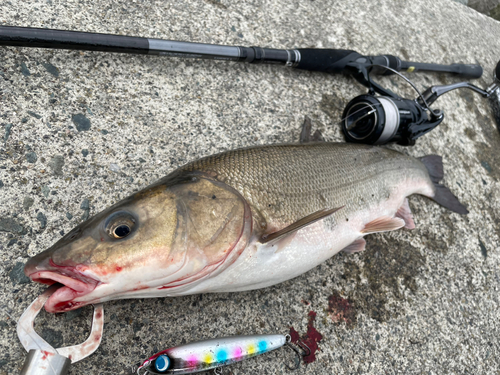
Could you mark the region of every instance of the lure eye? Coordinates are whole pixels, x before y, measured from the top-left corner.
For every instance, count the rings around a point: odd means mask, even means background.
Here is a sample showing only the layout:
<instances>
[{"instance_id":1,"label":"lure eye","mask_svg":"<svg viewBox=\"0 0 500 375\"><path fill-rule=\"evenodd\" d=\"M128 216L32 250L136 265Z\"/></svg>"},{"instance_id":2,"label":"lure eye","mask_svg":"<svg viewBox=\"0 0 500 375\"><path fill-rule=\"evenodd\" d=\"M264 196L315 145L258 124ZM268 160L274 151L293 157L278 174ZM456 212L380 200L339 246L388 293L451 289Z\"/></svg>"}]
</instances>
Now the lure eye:
<instances>
[{"instance_id":1,"label":"lure eye","mask_svg":"<svg viewBox=\"0 0 500 375\"><path fill-rule=\"evenodd\" d=\"M108 219L106 223L106 231L109 237L113 239L121 239L126 237L131 234L136 225L136 221L134 217L130 213L126 212L118 212L111 215Z\"/></svg>"},{"instance_id":2,"label":"lure eye","mask_svg":"<svg viewBox=\"0 0 500 375\"><path fill-rule=\"evenodd\" d=\"M170 365L170 358L166 355L161 355L155 359L155 363L154 364L156 371L160 372L161 373L165 372L169 369Z\"/></svg>"}]
</instances>

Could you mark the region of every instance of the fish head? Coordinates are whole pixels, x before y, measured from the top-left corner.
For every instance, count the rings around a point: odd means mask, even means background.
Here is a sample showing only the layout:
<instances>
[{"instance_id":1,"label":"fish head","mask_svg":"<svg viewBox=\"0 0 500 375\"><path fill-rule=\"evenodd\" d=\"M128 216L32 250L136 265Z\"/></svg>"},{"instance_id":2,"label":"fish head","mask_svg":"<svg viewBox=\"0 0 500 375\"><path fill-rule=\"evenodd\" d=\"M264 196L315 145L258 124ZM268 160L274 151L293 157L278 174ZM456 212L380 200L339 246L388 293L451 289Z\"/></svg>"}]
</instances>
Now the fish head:
<instances>
[{"instance_id":1,"label":"fish head","mask_svg":"<svg viewBox=\"0 0 500 375\"><path fill-rule=\"evenodd\" d=\"M238 192L224 184L205 176L190 176L181 182L161 181L134 194L79 225L48 249L30 259L25 266L25 274L33 281L51 285L55 283L64 284L49 299L45 305L47 312L61 312L73 310L84 305L116 299L153 297L167 295L187 289L206 278L221 272L230 265L245 248L251 233L251 216L249 206Z\"/></svg>"}]
</instances>

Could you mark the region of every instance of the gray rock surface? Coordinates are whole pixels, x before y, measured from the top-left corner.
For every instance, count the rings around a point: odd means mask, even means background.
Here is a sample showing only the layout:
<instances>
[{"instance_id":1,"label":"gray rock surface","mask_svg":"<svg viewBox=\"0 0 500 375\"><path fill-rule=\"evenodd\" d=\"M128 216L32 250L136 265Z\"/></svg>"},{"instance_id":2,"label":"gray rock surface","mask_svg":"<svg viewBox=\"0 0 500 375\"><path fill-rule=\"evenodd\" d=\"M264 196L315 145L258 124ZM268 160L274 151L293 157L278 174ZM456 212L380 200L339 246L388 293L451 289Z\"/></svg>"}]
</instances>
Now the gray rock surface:
<instances>
[{"instance_id":1,"label":"gray rock surface","mask_svg":"<svg viewBox=\"0 0 500 375\"><path fill-rule=\"evenodd\" d=\"M498 0L469 0L467 4L465 5L467 5L481 13L488 14L494 9L499 6L500 6L500 1Z\"/></svg>"},{"instance_id":2,"label":"gray rock surface","mask_svg":"<svg viewBox=\"0 0 500 375\"><path fill-rule=\"evenodd\" d=\"M195 158L240 146L297 141L304 116L308 115L329 141L343 141L338 123L345 103L366 90L349 77L306 72L271 66L88 52L16 48L0 48L0 226L0 375L18 373L26 354L16 337L16 320L45 287L31 283L13 285L11 269L51 245L83 218L96 213ZM167 346L223 335L288 332L291 326L304 335L311 310L317 313L315 328L323 335L315 361L298 371L307 374L456 374L471 373L492 374L500 372L499 322L500 254L500 134L496 128L488 101L471 92L457 91L439 99L435 105L447 114L444 122L410 148L396 147L409 155L441 154L444 158L445 182L470 210L469 216L458 216L419 196L410 199L417 229L367 236L367 250L360 254L336 256L302 276L270 288L242 293L203 295L161 299L116 301L105 304L105 330L102 344L94 355L72 366L71 374L126 374L131 364ZM484 76L473 83L485 88L492 80L492 71L500 56L500 23L458 3L442 0L393 1L269 1L231 2L224 0L184 1L81 1L9 0L0 2L0 24L68 29L210 43L281 48L304 47L352 49L366 55L393 54L407 60L448 64L456 62L479 63L485 68ZM71 345L85 340L92 308L86 307L69 318L41 312L35 327L56 345ZM288 352L281 351L233 365L228 374L287 374ZM418 88L460 81L456 76L408 73ZM416 96L400 78L380 78L379 83L407 97ZM28 151L38 155L35 163L26 160ZM110 163L120 166L119 172L110 171ZM65 215L68 211L76 215L71 221Z\"/></svg>"},{"instance_id":3,"label":"gray rock surface","mask_svg":"<svg viewBox=\"0 0 500 375\"><path fill-rule=\"evenodd\" d=\"M12 268L9 274L9 276L11 280L14 285L19 284L25 284L30 282L30 280L24 273L24 263L22 262L17 262Z\"/></svg>"}]
</instances>

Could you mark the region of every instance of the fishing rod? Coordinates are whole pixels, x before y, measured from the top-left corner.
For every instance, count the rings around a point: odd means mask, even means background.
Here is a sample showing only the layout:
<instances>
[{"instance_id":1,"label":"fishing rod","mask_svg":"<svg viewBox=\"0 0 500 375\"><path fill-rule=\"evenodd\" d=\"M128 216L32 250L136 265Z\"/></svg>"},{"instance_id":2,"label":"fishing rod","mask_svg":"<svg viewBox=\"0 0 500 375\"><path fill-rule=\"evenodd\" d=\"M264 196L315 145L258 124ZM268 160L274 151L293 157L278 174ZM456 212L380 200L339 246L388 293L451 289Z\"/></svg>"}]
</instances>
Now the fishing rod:
<instances>
[{"instance_id":1,"label":"fishing rod","mask_svg":"<svg viewBox=\"0 0 500 375\"><path fill-rule=\"evenodd\" d=\"M396 142L402 145L414 145L416 139L439 125L445 117L440 110L433 110L428 106L439 96L455 88L466 87L472 89L486 97L490 97L497 87L485 91L467 83L459 84L452 87L444 86L440 88L434 86L424 93L428 95L427 99L412 85L419 94L419 99L404 99L372 80L370 75L381 75L386 76L396 74L411 83L406 77L402 76L401 71L414 72L419 71L449 73L468 78L480 78L484 70L478 64L456 64L446 65L405 61L392 55L364 56L352 50L307 48L303 49L277 49L269 48L219 45L117 35L48 29L6 26L0 26L0 46L30 47L156 55L171 57L208 59L244 62L254 64L278 64L297 69L335 74L350 75L370 90L367 94L356 97L347 106L344 112L342 127L347 141L359 143L378 144Z\"/></svg>"},{"instance_id":2,"label":"fishing rod","mask_svg":"<svg viewBox=\"0 0 500 375\"><path fill-rule=\"evenodd\" d=\"M298 69L336 74L346 74L351 75L366 86L370 85L365 73L388 75L395 74L391 71L382 68L387 67L397 71L421 71L451 73L465 77L474 78L481 77L483 70L480 65L472 64L456 64L446 65L405 61L392 55L364 56L352 50L303 48L304 49L279 49L256 47L232 46L177 41L139 37L71 31L23 27L5 26L0 26L0 46L11 46L62 49L155 55L184 58L194 58L243 62L255 64L279 64ZM373 89L380 94L387 95L387 90L372 82Z\"/></svg>"}]
</instances>

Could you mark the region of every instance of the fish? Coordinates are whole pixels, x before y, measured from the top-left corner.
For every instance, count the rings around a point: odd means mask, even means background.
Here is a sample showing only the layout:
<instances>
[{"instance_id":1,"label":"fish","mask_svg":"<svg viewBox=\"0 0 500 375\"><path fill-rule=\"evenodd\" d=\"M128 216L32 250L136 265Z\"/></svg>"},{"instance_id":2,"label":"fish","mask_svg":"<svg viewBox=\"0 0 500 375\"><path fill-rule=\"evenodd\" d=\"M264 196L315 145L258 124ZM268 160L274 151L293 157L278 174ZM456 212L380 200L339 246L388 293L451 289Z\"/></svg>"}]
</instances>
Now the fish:
<instances>
[{"instance_id":1,"label":"fish","mask_svg":"<svg viewBox=\"0 0 500 375\"><path fill-rule=\"evenodd\" d=\"M468 214L467 210L447 187L438 183L443 177L442 157L435 155L415 158L387 148L345 143L311 142L307 143L256 146L223 152L188 163L156 182L124 199L79 225L48 249L29 259L23 272L33 281L48 284L64 284L47 301L44 308L51 313L70 311L85 305L120 299L162 297L214 292L237 292L267 287L294 278L318 265L341 251L353 253L365 250L364 235L404 228L413 229L415 225L407 197L413 194L424 195L457 214Z\"/></svg>"}]
</instances>

